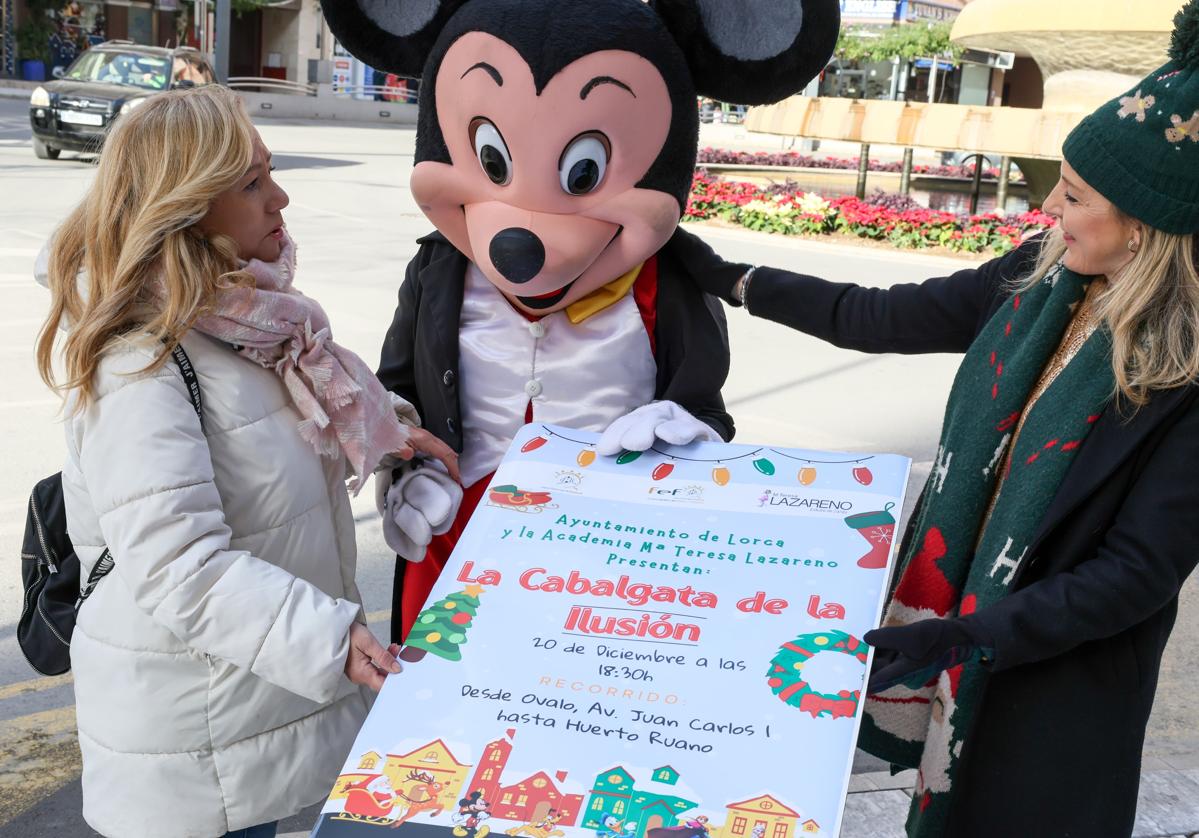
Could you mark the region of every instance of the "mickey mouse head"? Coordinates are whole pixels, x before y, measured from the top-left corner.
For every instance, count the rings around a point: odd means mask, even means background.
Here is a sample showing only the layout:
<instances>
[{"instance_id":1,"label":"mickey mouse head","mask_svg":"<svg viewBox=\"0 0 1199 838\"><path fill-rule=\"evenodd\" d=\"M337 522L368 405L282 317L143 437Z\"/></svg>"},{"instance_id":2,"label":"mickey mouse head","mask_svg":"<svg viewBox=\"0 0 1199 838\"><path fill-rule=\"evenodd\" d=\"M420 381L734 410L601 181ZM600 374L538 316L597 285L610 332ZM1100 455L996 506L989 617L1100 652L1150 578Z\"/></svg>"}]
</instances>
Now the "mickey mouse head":
<instances>
[{"instance_id":1,"label":"mickey mouse head","mask_svg":"<svg viewBox=\"0 0 1199 838\"><path fill-rule=\"evenodd\" d=\"M673 235L684 210L694 170L698 132L696 94L747 104L770 102L798 91L823 68L834 46L839 24L838 0L509 0L324 0L323 9L334 34L354 54L372 66L423 78L412 193L431 222L512 302L530 313L545 313L565 307L646 261Z\"/></svg>"}]
</instances>

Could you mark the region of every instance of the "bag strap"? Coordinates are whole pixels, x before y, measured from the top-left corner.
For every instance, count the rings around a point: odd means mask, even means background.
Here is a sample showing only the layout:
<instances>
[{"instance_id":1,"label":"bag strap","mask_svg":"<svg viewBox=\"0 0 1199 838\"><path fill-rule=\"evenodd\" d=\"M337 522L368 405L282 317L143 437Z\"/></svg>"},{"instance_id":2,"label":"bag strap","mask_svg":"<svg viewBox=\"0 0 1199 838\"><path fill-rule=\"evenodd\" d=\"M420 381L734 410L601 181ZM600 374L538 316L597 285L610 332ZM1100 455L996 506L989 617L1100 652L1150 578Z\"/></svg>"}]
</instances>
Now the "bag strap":
<instances>
[{"instance_id":1,"label":"bag strap","mask_svg":"<svg viewBox=\"0 0 1199 838\"><path fill-rule=\"evenodd\" d=\"M81 592L75 607L77 612L86 599L90 596L101 579L110 573L115 563L107 547L103 552L92 569L86 583Z\"/></svg>"},{"instance_id":2,"label":"bag strap","mask_svg":"<svg viewBox=\"0 0 1199 838\"><path fill-rule=\"evenodd\" d=\"M203 428L203 416L201 392L196 374L189 357L184 350L181 344L177 344L172 351L172 356L178 367L188 390L191 401Z\"/></svg>"},{"instance_id":3,"label":"bag strap","mask_svg":"<svg viewBox=\"0 0 1199 838\"><path fill-rule=\"evenodd\" d=\"M191 361L181 344L176 344L171 354L181 373L191 401L203 429L202 399L198 379ZM108 548L105 548L92 569L76 604L76 612L93 592L99 582L113 570L115 562Z\"/></svg>"}]
</instances>

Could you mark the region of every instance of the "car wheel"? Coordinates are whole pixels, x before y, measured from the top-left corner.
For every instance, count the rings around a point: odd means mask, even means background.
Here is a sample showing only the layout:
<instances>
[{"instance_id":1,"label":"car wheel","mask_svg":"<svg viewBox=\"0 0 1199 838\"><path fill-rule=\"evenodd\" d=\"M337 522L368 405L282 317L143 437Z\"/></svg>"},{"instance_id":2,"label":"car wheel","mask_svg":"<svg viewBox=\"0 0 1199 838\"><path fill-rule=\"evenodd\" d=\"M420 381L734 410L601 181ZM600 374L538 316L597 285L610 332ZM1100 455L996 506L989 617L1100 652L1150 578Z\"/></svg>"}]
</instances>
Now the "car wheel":
<instances>
[{"instance_id":1,"label":"car wheel","mask_svg":"<svg viewBox=\"0 0 1199 838\"><path fill-rule=\"evenodd\" d=\"M35 156L39 159L58 159L61 149L50 146L35 136L32 140Z\"/></svg>"}]
</instances>

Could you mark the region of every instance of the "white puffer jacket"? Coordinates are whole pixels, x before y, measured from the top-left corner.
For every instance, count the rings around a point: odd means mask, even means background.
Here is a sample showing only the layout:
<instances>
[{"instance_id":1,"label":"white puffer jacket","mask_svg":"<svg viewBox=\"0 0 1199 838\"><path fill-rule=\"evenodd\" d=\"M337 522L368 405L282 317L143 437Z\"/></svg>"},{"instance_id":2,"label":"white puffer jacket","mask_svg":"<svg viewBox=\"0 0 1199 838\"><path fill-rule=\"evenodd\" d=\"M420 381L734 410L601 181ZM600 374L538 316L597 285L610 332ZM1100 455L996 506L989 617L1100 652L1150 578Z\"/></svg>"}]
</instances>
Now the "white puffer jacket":
<instances>
[{"instance_id":1,"label":"white puffer jacket","mask_svg":"<svg viewBox=\"0 0 1199 838\"><path fill-rule=\"evenodd\" d=\"M100 362L95 402L66 421L68 460L63 476L69 531L86 575L107 544L116 563L81 610L71 646L83 771L84 818L108 838L207 838L288 816L327 795L370 703L369 694L343 677L350 623L361 616L355 574L355 532L345 484L346 461L320 458L297 432L298 417L279 378L205 335L191 333L182 341L199 378L204 410L203 431L177 366L170 360L153 374L139 375L157 347L144 338L132 338Z\"/></svg>"}]
</instances>

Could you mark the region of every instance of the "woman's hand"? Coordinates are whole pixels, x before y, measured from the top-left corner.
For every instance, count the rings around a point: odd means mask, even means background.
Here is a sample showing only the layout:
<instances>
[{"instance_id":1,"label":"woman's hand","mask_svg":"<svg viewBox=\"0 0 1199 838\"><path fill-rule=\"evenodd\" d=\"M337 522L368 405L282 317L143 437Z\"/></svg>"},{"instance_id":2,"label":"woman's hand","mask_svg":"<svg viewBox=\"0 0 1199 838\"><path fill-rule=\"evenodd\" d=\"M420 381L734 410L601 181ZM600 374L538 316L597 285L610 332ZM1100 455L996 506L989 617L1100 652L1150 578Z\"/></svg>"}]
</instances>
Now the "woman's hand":
<instances>
[{"instance_id":1,"label":"woman's hand","mask_svg":"<svg viewBox=\"0 0 1199 838\"><path fill-rule=\"evenodd\" d=\"M906 625L880 628L867 632L862 638L875 649L874 659L867 689L868 694L876 694L902 683L919 684L926 682L941 672L977 655L985 665L993 658L993 643L987 638L982 637L978 628L960 618L930 618Z\"/></svg>"},{"instance_id":2,"label":"woman's hand","mask_svg":"<svg viewBox=\"0 0 1199 838\"><path fill-rule=\"evenodd\" d=\"M407 446L394 453L399 459L408 460L419 453L440 461L454 481L460 483L461 479L458 466L458 455L445 443L427 430L420 428L412 427L408 429L409 435Z\"/></svg>"},{"instance_id":3,"label":"woman's hand","mask_svg":"<svg viewBox=\"0 0 1199 838\"><path fill-rule=\"evenodd\" d=\"M350 681L356 684L364 685L377 692L381 689L387 674L398 674L402 669L395 656L400 649L395 643L385 649L367 627L355 621L350 626L349 649L344 669L345 674Z\"/></svg>"}]
</instances>

